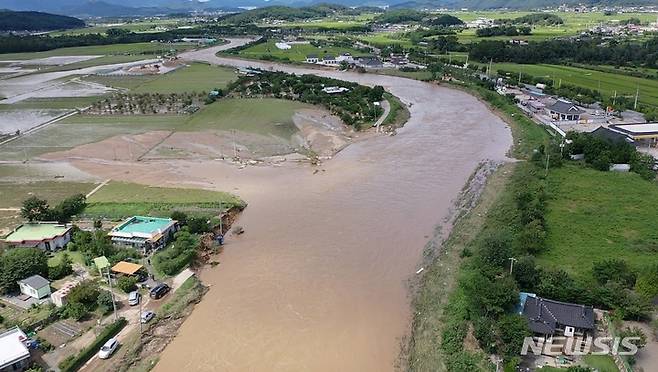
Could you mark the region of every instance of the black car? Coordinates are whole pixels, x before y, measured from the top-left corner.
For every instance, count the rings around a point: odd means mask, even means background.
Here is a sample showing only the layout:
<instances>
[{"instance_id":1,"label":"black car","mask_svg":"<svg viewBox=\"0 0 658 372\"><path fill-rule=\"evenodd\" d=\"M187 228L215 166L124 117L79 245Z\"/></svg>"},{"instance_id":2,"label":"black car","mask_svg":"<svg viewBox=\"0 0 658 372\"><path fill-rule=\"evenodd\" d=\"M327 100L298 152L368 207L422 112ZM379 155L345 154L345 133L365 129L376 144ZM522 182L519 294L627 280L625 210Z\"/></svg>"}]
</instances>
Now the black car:
<instances>
[{"instance_id":1,"label":"black car","mask_svg":"<svg viewBox=\"0 0 658 372\"><path fill-rule=\"evenodd\" d=\"M170 288L167 284L163 283L161 283L154 287L150 292L150 297L154 299L159 299L165 295L170 289Z\"/></svg>"}]
</instances>

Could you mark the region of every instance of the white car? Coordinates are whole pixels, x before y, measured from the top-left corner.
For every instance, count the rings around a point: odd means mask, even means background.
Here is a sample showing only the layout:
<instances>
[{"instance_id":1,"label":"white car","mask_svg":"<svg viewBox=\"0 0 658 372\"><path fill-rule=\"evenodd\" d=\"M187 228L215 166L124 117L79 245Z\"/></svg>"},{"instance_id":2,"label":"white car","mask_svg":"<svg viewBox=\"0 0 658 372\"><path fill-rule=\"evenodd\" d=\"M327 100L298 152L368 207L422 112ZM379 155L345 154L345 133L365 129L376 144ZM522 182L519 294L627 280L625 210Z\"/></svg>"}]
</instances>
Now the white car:
<instances>
[{"instance_id":1,"label":"white car","mask_svg":"<svg viewBox=\"0 0 658 372\"><path fill-rule=\"evenodd\" d=\"M148 310L149 311L142 312L140 321L144 324L149 322L152 318L153 319L156 314L152 311Z\"/></svg>"},{"instance_id":2,"label":"white car","mask_svg":"<svg viewBox=\"0 0 658 372\"><path fill-rule=\"evenodd\" d=\"M117 348L119 343L117 339L113 337L113 338L109 339L101 348L97 356L101 359L108 359L113 353Z\"/></svg>"},{"instance_id":3,"label":"white car","mask_svg":"<svg viewBox=\"0 0 658 372\"><path fill-rule=\"evenodd\" d=\"M134 306L139 304L141 297L140 293L136 291L133 291L129 293L128 302L130 306Z\"/></svg>"}]
</instances>

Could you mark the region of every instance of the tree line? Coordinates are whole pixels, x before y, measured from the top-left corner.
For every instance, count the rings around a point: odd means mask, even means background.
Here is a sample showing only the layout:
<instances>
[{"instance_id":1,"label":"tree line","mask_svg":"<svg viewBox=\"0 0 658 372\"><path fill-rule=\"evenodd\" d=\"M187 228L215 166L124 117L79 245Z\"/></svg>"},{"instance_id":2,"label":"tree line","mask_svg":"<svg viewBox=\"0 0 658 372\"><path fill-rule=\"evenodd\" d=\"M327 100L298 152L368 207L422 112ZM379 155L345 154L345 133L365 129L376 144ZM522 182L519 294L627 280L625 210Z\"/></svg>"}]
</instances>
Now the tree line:
<instances>
[{"instance_id":1,"label":"tree line","mask_svg":"<svg viewBox=\"0 0 658 372\"><path fill-rule=\"evenodd\" d=\"M658 68L658 37L654 37L645 41L627 42L612 40L603 40L598 38L578 40L574 39L562 39L538 41L532 41L525 45L515 44L504 41L483 40L470 46L469 55L473 60L483 62L508 62L529 64L546 63L557 64L565 62L571 62L620 66L642 66L650 68Z\"/></svg>"}]
</instances>

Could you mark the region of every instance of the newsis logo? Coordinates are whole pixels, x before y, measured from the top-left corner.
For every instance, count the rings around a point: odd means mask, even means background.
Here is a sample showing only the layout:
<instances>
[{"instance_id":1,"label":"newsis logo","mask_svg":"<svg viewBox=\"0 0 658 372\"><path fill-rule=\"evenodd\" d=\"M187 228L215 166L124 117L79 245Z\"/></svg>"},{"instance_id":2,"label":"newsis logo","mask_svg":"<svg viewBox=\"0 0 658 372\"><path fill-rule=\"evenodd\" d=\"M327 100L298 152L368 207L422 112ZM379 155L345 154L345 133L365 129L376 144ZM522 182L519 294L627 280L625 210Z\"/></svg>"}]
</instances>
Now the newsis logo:
<instances>
[{"instance_id":1,"label":"newsis logo","mask_svg":"<svg viewBox=\"0 0 658 372\"><path fill-rule=\"evenodd\" d=\"M525 337L520 355L524 355L532 354L537 356L544 355L552 356L569 355L577 356L582 355L635 355L638 349L634 342L641 339L638 337L595 337L597 338L588 337L585 339L576 339L572 337L556 336L547 340L536 340L532 337Z\"/></svg>"}]
</instances>

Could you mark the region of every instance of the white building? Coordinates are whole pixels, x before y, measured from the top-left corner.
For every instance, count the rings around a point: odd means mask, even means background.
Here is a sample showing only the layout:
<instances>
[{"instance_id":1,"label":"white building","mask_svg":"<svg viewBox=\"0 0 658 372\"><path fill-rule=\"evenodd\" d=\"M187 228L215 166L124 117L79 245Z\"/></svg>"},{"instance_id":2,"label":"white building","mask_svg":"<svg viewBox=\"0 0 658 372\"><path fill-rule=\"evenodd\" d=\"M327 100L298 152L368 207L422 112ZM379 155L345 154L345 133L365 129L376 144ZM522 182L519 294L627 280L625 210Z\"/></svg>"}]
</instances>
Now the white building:
<instances>
[{"instance_id":1,"label":"white building","mask_svg":"<svg viewBox=\"0 0 658 372\"><path fill-rule=\"evenodd\" d=\"M52 293L50 297L53 304L57 307L61 307L66 304L68 295L71 290L79 284L78 282L67 282L60 288L56 291Z\"/></svg>"},{"instance_id":2,"label":"white building","mask_svg":"<svg viewBox=\"0 0 658 372\"><path fill-rule=\"evenodd\" d=\"M30 353L26 345L28 338L25 333L21 331L17 326L0 334L0 372L19 371L23 371L29 368L31 361Z\"/></svg>"},{"instance_id":3,"label":"white building","mask_svg":"<svg viewBox=\"0 0 658 372\"><path fill-rule=\"evenodd\" d=\"M27 223L19 226L15 229L6 237L0 241L11 247L35 247L47 250L56 250L64 247L71 240L71 226L69 226L53 222L40 222L38 223Z\"/></svg>"},{"instance_id":4,"label":"white building","mask_svg":"<svg viewBox=\"0 0 658 372\"><path fill-rule=\"evenodd\" d=\"M50 288L50 282L46 279L39 275L34 275L17 282L22 293L36 299L41 299L50 296L51 293Z\"/></svg>"}]
</instances>

